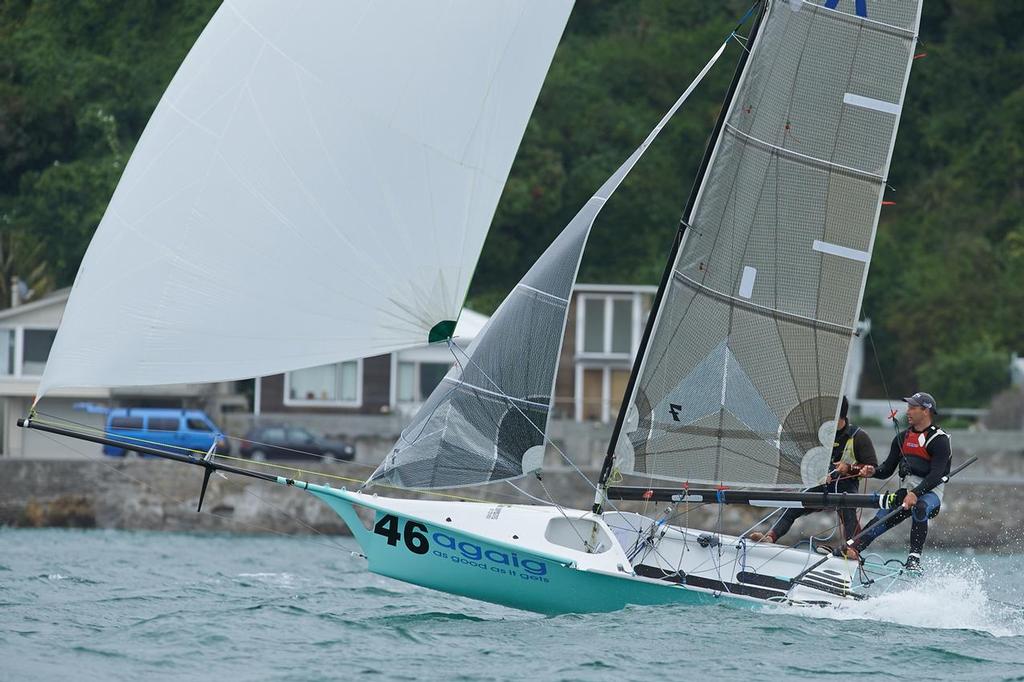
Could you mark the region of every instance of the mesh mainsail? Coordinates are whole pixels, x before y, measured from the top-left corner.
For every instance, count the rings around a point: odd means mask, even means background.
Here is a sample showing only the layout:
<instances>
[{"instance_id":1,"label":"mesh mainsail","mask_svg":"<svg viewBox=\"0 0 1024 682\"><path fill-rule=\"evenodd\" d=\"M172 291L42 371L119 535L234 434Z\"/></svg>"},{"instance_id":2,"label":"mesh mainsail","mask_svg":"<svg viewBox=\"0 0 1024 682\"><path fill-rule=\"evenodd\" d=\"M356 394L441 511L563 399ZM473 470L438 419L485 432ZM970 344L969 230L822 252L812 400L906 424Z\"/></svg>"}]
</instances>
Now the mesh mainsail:
<instances>
[{"instance_id":1,"label":"mesh mainsail","mask_svg":"<svg viewBox=\"0 0 1024 682\"><path fill-rule=\"evenodd\" d=\"M920 1L863 2L826 0L822 5L805 2L772 3L767 9L725 117L660 304L632 393L624 402L623 425L613 446L619 470L672 480L764 486L800 485L802 459L832 439L829 422L836 417L849 346L856 327L887 172L910 68L920 12Z\"/></svg>"},{"instance_id":2,"label":"mesh mainsail","mask_svg":"<svg viewBox=\"0 0 1024 682\"><path fill-rule=\"evenodd\" d=\"M601 209L668 122L720 58L726 46L722 45L632 155L605 181L508 296L465 352L453 347L457 362L423 405L392 450L368 481L410 488L437 488L479 484L514 478L542 467L547 426L569 301L583 251L592 226Z\"/></svg>"}]
</instances>

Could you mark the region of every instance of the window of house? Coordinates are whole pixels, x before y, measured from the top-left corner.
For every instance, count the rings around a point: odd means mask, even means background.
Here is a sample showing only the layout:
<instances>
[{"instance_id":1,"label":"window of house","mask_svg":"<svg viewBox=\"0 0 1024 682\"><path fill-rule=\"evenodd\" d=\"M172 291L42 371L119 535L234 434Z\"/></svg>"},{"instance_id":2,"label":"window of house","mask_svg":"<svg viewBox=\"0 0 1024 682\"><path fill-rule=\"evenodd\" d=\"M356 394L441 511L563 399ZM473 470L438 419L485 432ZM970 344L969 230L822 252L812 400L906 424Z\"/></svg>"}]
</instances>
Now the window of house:
<instances>
[{"instance_id":1,"label":"window of house","mask_svg":"<svg viewBox=\"0 0 1024 682\"><path fill-rule=\"evenodd\" d=\"M632 349L633 311L634 303L632 299L615 298L611 299L612 315L609 349L611 353L630 353Z\"/></svg>"},{"instance_id":2,"label":"window of house","mask_svg":"<svg viewBox=\"0 0 1024 682\"><path fill-rule=\"evenodd\" d=\"M604 298L594 297L587 297L584 301L584 337L583 348L584 352L595 352L600 353L605 352L605 327L604 320L606 304Z\"/></svg>"},{"instance_id":3,"label":"window of house","mask_svg":"<svg viewBox=\"0 0 1024 682\"><path fill-rule=\"evenodd\" d=\"M419 370L420 393L423 399L426 399L440 383L451 367L446 363L426 363L420 363Z\"/></svg>"},{"instance_id":4,"label":"window of house","mask_svg":"<svg viewBox=\"0 0 1024 682\"><path fill-rule=\"evenodd\" d=\"M617 415L628 384L630 371L627 367L599 366L580 367L576 380L581 381L578 395L577 420L608 422L613 421Z\"/></svg>"},{"instance_id":5,"label":"window of house","mask_svg":"<svg viewBox=\"0 0 1024 682\"><path fill-rule=\"evenodd\" d=\"M0 329L0 375L13 375L15 362L15 329Z\"/></svg>"},{"instance_id":6,"label":"window of house","mask_svg":"<svg viewBox=\"0 0 1024 682\"><path fill-rule=\"evenodd\" d=\"M582 396L583 400L582 413L582 419L586 421L601 421L604 409L603 390L603 369L583 369L583 385Z\"/></svg>"},{"instance_id":7,"label":"window of house","mask_svg":"<svg viewBox=\"0 0 1024 682\"><path fill-rule=\"evenodd\" d=\"M326 365L289 372L286 376L286 404L311 404L321 403L327 405L356 405L360 404L361 376L362 362L357 360Z\"/></svg>"},{"instance_id":8,"label":"window of house","mask_svg":"<svg viewBox=\"0 0 1024 682\"><path fill-rule=\"evenodd\" d=\"M430 395L443 379L450 369L451 365L446 362L421 362L399 361L397 367L396 401L400 403L421 403Z\"/></svg>"},{"instance_id":9,"label":"window of house","mask_svg":"<svg viewBox=\"0 0 1024 682\"><path fill-rule=\"evenodd\" d=\"M638 299L632 296L609 296L588 294L581 296L582 319L576 328L582 337L581 352L585 354L627 355L633 352L635 322L634 311Z\"/></svg>"},{"instance_id":10,"label":"window of house","mask_svg":"<svg viewBox=\"0 0 1024 682\"><path fill-rule=\"evenodd\" d=\"M397 366L397 389L396 398L398 402L406 403L409 402L417 402L415 362L399 362Z\"/></svg>"},{"instance_id":11,"label":"window of house","mask_svg":"<svg viewBox=\"0 0 1024 682\"><path fill-rule=\"evenodd\" d=\"M614 421L616 418L621 407L631 373L630 369L617 369L609 368L609 381L610 387L608 411L605 421Z\"/></svg>"},{"instance_id":12,"label":"window of house","mask_svg":"<svg viewBox=\"0 0 1024 682\"><path fill-rule=\"evenodd\" d=\"M41 375L56 335L56 330L48 329L25 329L23 334L24 344L22 360L22 374L32 376Z\"/></svg>"}]
</instances>

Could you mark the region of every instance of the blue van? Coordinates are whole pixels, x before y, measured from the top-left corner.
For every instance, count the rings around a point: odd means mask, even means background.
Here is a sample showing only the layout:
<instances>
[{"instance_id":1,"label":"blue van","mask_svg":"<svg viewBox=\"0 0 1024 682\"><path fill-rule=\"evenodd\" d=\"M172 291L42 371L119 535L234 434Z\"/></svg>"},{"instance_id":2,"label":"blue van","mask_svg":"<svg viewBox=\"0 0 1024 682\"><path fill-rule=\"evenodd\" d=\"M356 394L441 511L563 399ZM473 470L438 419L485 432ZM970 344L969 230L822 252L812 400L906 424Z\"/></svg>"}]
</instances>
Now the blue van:
<instances>
[{"instance_id":1,"label":"blue van","mask_svg":"<svg viewBox=\"0 0 1024 682\"><path fill-rule=\"evenodd\" d=\"M207 452L214 442L218 442L217 453L222 454L230 453L230 444L217 425L202 410L192 410L157 408L113 408L107 415L106 438L126 443L126 448L104 445L103 453L110 456L124 457L133 450L128 444L135 442L139 445L163 449L176 454L187 454L187 450Z\"/></svg>"}]
</instances>

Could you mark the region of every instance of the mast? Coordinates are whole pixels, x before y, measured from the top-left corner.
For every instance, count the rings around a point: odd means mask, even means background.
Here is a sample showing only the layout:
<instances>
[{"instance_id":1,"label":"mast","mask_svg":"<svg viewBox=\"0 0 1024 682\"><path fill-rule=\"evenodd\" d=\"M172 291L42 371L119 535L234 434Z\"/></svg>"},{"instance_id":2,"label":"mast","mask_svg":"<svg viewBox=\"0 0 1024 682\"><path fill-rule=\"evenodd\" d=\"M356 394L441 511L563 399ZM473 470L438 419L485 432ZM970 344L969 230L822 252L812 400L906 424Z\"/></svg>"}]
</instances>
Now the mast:
<instances>
[{"instance_id":1,"label":"mast","mask_svg":"<svg viewBox=\"0 0 1024 682\"><path fill-rule=\"evenodd\" d=\"M709 138L676 232L656 295L645 326L608 446L598 481L598 488L593 509L594 513L600 513L603 502L602 497L612 470L615 449L636 384L659 310L670 281L675 261L689 223L694 206L723 127L729 113L734 96L747 64L751 49L746 48L741 55L714 128ZM747 45L753 45L767 7L767 2L762 2L747 40ZM731 33L730 39L746 21L754 7L741 18Z\"/></svg>"}]
</instances>

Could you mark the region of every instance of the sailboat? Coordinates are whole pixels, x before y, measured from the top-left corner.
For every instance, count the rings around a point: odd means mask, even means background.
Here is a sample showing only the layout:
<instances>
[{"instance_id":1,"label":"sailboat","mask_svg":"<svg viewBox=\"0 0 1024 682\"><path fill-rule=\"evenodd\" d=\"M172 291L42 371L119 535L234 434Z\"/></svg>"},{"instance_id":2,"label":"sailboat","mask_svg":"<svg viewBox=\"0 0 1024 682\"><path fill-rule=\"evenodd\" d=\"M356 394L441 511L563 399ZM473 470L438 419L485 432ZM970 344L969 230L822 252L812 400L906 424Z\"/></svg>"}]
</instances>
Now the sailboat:
<instances>
[{"instance_id":1,"label":"sailboat","mask_svg":"<svg viewBox=\"0 0 1024 682\"><path fill-rule=\"evenodd\" d=\"M921 0L768 0L755 4L644 142L596 192L516 286L465 351L450 341L494 208L572 4L557 0L508 0L504 2L330 3L313 12L272 4L225 2L190 52L153 115L82 263L37 396L59 387L144 385L241 379L389 352L429 341L450 344L456 362L364 486L351 490L234 466L209 453L149 451L205 470L199 508L212 471L228 472L302 490L324 501L348 524L373 573L454 594L544 613L616 610L632 604L740 602L839 605L867 597L869 585L858 562L679 524L688 504L740 504L767 507L880 507L885 496L802 492L824 476L912 59L921 12ZM389 487L425 490L488 484L538 474L553 446L545 436L571 292L594 219L660 131L732 43L740 45L737 69L681 218L589 509L388 497ZM107 439L50 422L34 412L21 425L99 442ZM616 509L616 500L666 502L658 518ZM643 486L617 486L623 476L641 477Z\"/></svg>"}]
</instances>

